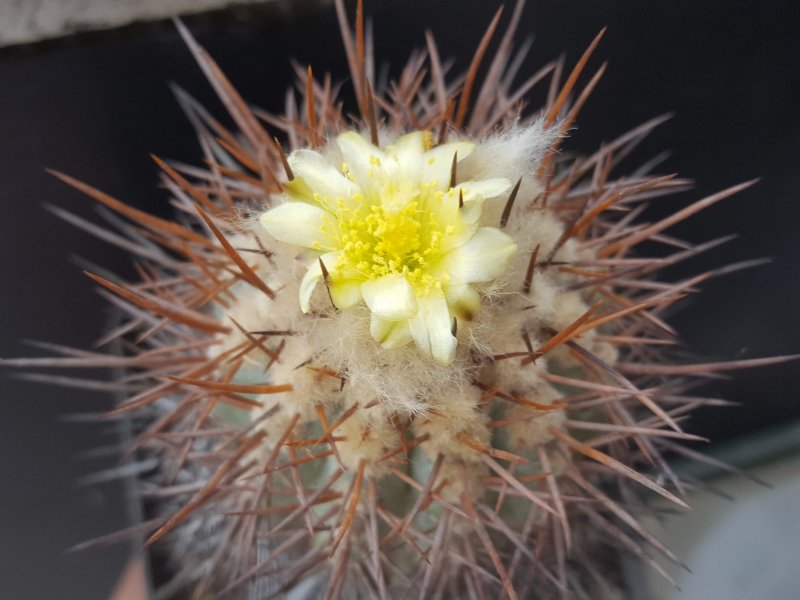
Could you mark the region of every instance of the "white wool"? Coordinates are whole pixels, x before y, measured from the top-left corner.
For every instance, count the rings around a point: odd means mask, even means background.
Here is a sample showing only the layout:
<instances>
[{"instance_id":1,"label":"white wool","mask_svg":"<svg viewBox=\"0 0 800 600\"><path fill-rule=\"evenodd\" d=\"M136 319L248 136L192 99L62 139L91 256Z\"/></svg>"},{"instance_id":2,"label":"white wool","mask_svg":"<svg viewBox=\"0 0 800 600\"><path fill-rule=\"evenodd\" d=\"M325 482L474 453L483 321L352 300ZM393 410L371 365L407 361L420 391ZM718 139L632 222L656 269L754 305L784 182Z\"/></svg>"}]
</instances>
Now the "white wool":
<instances>
[{"instance_id":1,"label":"white wool","mask_svg":"<svg viewBox=\"0 0 800 600\"><path fill-rule=\"evenodd\" d=\"M488 419L483 413L479 406L481 398L480 390L473 387L466 388L448 390L431 399L431 410L427 415L416 420L413 429L415 435L429 435L429 439L420 445L423 451L433 460L440 454L446 459L469 463L479 461L480 457L479 452L460 439L459 436L467 436L481 444L489 445L492 436L486 425Z\"/></svg>"},{"instance_id":2,"label":"white wool","mask_svg":"<svg viewBox=\"0 0 800 600\"><path fill-rule=\"evenodd\" d=\"M464 161L464 174L471 178L503 177L515 183L521 176L530 176L534 175L543 158L557 136L557 128L545 126L544 121L540 119L527 126L513 126L503 132L491 135L480 141L472 155Z\"/></svg>"},{"instance_id":3,"label":"white wool","mask_svg":"<svg viewBox=\"0 0 800 600\"><path fill-rule=\"evenodd\" d=\"M618 361L619 357L619 351L617 347L611 344L604 342L594 342L591 347L591 352L607 364L612 365Z\"/></svg>"},{"instance_id":4,"label":"white wool","mask_svg":"<svg viewBox=\"0 0 800 600\"><path fill-rule=\"evenodd\" d=\"M270 371L270 378L275 384L290 383L295 387L289 397L299 403L306 403L330 405L340 399L341 382L339 378L323 369L324 365L317 363L314 359L315 354L313 349L306 339L302 338L295 339L289 338L281 354L279 359Z\"/></svg>"},{"instance_id":5,"label":"white wool","mask_svg":"<svg viewBox=\"0 0 800 600\"><path fill-rule=\"evenodd\" d=\"M550 426L562 430L566 416L564 411L559 409L546 411L523 405L514 405L505 414L504 418L514 421L505 428L512 449L519 451L531 450L542 444L546 443L554 437L549 430ZM528 392L528 399L540 404L551 405L562 397L560 393L551 386L542 382L536 389Z\"/></svg>"},{"instance_id":6,"label":"white wool","mask_svg":"<svg viewBox=\"0 0 800 600\"><path fill-rule=\"evenodd\" d=\"M546 325L556 331L560 331L568 327L583 316L591 307L578 292L562 292L555 297L552 309L552 314L548 315ZM580 361L572 355L567 345L561 344L550 351L549 356L552 360L564 366L574 367L583 365ZM589 350L593 344L593 339L596 335L596 330L590 330L571 339Z\"/></svg>"},{"instance_id":7,"label":"white wool","mask_svg":"<svg viewBox=\"0 0 800 600\"><path fill-rule=\"evenodd\" d=\"M485 357L491 357L496 354L514 351L526 351L519 314L521 306L525 299L517 294L498 295L483 300L480 309L471 323L462 328L470 333L470 343L478 355Z\"/></svg>"},{"instance_id":8,"label":"white wool","mask_svg":"<svg viewBox=\"0 0 800 600\"><path fill-rule=\"evenodd\" d=\"M235 324L234 320L247 332L270 330L298 330L298 320L304 317L298 309L297 300L300 280L306 268L296 250L279 243L266 234L260 226L255 224L245 233L231 235L229 240L234 247L262 250L269 254L241 252L242 256L261 279L277 294L272 300L262 291L245 282L236 283L220 296L226 303L227 307L220 302L215 303L212 310L231 331L217 335L218 344L211 347L208 355L215 356L249 340ZM262 364L271 360L261 350L255 349L246 355L246 361ZM272 338L263 344L271 350L276 350L280 340ZM260 245L253 240L257 239L261 241Z\"/></svg>"},{"instance_id":9,"label":"white wool","mask_svg":"<svg viewBox=\"0 0 800 600\"><path fill-rule=\"evenodd\" d=\"M547 361L545 357L540 357L533 363L522 365L522 359L518 358L502 360L498 360L493 366L484 383L512 396L530 399L531 392L537 388L541 381L541 374L547 372Z\"/></svg>"},{"instance_id":10,"label":"white wool","mask_svg":"<svg viewBox=\"0 0 800 600\"><path fill-rule=\"evenodd\" d=\"M441 464L436 481L436 485L444 485L438 492L444 500L458 505L465 491L470 498L478 498L482 495L484 485L482 479L489 474L489 467L483 462L465 462L454 459L445 459ZM467 522L461 519L453 521L456 527L468 527Z\"/></svg>"},{"instance_id":11,"label":"white wool","mask_svg":"<svg viewBox=\"0 0 800 600\"><path fill-rule=\"evenodd\" d=\"M528 311L527 319L531 321L534 328L538 328L539 324L546 321L552 321L556 315L556 300L559 295L559 288L554 284L553 279L548 273L538 270L534 275L529 295L530 303L529 305L535 307Z\"/></svg>"},{"instance_id":12,"label":"white wool","mask_svg":"<svg viewBox=\"0 0 800 600\"><path fill-rule=\"evenodd\" d=\"M537 208L528 211L525 215L518 219L509 219L507 231L514 239L518 245L524 261L518 256L519 263L524 262L524 266L515 262L515 270L521 268L523 275L527 266L530 253L539 245L539 249L537 258L538 262L543 262L564 233L564 224L551 211ZM564 253L555 255L553 261L569 261L571 257L564 256L569 250L564 244L561 249Z\"/></svg>"},{"instance_id":13,"label":"white wool","mask_svg":"<svg viewBox=\"0 0 800 600\"><path fill-rule=\"evenodd\" d=\"M502 132L491 135L478 143L474 152L459 165L460 180L476 180L492 178L504 178L515 184L521 180L514 206L508 222L507 232L524 248L526 244L516 236L520 227L528 228L529 222L528 215L520 216L539 197L543 190L541 182L534 176L543 158L557 135L556 128L546 128L542 120L538 120L529 125L523 126L514 126ZM498 198L485 203L482 221L485 225L498 226L506 203L506 198Z\"/></svg>"},{"instance_id":14,"label":"white wool","mask_svg":"<svg viewBox=\"0 0 800 600\"><path fill-rule=\"evenodd\" d=\"M567 327L583 316L590 307L578 293L574 292L563 292L556 296L553 303L553 313L548 320L550 321L554 329L559 330Z\"/></svg>"},{"instance_id":15,"label":"white wool","mask_svg":"<svg viewBox=\"0 0 800 600\"><path fill-rule=\"evenodd\" d=\"M266 432L266 437L258 455L260 463L264 463L293 420L297 413L288 409L288 404L282 400L281 395L262 395L256 399L263 404L260 408L253 410L252 416L254 420L266 413L275 410L272 414L258 425L258 430Z\"/></svg>"},{"instance_id":16,"label":"white wool","mask_svg":"<svg viewBox=\"0 0 800 600\"><path fill-rule=\"evenodd\" d=\"M528 350L523 341L523 334L527 332L534 350L542 344L534 338L541 337L544 342L551 336L542 330L560 331L582 316L589 308L583 292L566 290L567 285L575 281L575 276L561 271L559 263L570 263L577 255L577 246L573 240L563 244L553 258L555 264L534 270L528 294L521 294L533 248L539 246L537 262L543 262L558 242L564 231L564 224L547 210L538 209L527 215L528 227L517 227L514 234L519 250L501 283L507 284L499 291L491 290L493 295L484 299L481 310L471 327L471 344L479 354L486 356ZM497 366L503 372L494 378L496 386L505 390L508 385L515 386L523 385L526 375L530 378L529 384L535 383L537 377L513 368L520 363L519 359L499 362ZM564 347L558 347L547 354L563 363L573 364L575 361ZM588 341L596 334L590 331L581 337ZM539 359L540 369L546 369L547 363ZM503 379L507 379L505 384L499 382Z\"/></svg>"},{"instance_id":17,"label":"white wool","mask_svg":"<svg viewBox=\"0 0 800 600\"><path fill-rule=\"evenodd\" d=\"M313 341L317 359L332 369L345 375L347 382L346 387L352 385L384 403L389 410L406 416L426 412L430 400L443 390L456 386L463 386L475 368L469 363L466 349L462 347L453 364L445 366L436 363L419 353L412 344L400 348L386 349L373 339L369 330L369 312L365 306L356 306L345 311L332 312L325 318L308 317L307 330L308 339Z\"/></svg>"},{"instance_id":18,"label":"white wool","mask_svg":"<svg viewBox=\"0 0 800 600\"><path fill-rule=\"evenodd\" d=\"M317 420L315 405L320 404L332 406L341 400L339 380L314 369L314 365L306 364L312 353L304 339L292 337L288 339L279 359L270 369L264 378L274 385L291 384L294 388L288 392L261 395L256 399L262 403L262 407L253 411L252 417L255 419L276 407L277 411L260 425L259 429L268 432L263 455L266 457L294 418L298 417L296 431L302 430L303 425ZM237 378L238 382L245 383L247 379Z\"/></svg>"},{"instance_id":19,"label":"white wool","mask_svg":"<svg viewBox=\"0 0 800 600\"><path fill-rule=\"evenodd\" d=\"M401 436L380 406L373 406L369 408L359 405L359 409L334 430L334 436L346 438L336 442L338 454L344 466L351 470L357 469L360 462L364 460L367 466L367 475L373 477L381 476L390 467L389 463L378 461L381 457L399 445Z\"/></svg>"}]
</instances>

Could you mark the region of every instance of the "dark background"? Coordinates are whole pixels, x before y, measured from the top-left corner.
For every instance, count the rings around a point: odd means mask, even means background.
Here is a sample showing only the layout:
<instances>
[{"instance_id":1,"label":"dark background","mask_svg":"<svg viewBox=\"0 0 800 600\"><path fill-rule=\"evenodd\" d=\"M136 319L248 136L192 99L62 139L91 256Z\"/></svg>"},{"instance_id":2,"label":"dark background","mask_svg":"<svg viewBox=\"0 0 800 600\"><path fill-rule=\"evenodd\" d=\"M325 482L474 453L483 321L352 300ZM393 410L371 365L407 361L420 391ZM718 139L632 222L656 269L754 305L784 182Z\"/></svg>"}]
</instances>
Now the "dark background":
<instances>
[{"instance_id":1,"label":"dark background","mask_svg":"<svg viewBox=\"0 0 800 600\"><path fill-rule=\"evenodd\" d=\"M566 51L571 66L595 34L606 24L610 28L590 66L607 59L611 66L581 116L566 149L586 152L656 115L674 110L675 117L657 130L628 166L668 149L672 154L661 170L696 179L697 189L665 201L657 210L668 211L730 185L759 176L762 182L672 231L693 242L738 232L739 239L669 274L676 278L744 258L771 256L774 263L703 285L705 291L672 318L686 344L699 356L717 358L743 358L800 352L800 168L799 4L794 1L652 0L648 2L539 0L528 5L518 37L537 36L523 75ZM193 133L166 85L175 80L220 116L224 113L171 24L162 23L0 51L0 357L42 354L20 341L29 338L88 348L104 329L107 309L71 257L78 254L124 275L131 273L127 257L45 212L47 202L93 219L94 203L44 173L45 166L64 171L139 207L164 215L170 212L148 152L193 163L201 159ZM10 599L105 598L125 557L126 547L107 548L66 555L66 547L120 527L126 520L121 489L112 485L81 487L75 483L80 476L115 464L113 455L91 458L81 454L115 442L110 424L64 422L64 416L106 410L111 401L102 395L19 382L0 373L0 597ZM293 80L290 57L343 77L345 64L332 8L316 16L299 10L231 12L186 21L249 102L279 112L285 87ZM433 29L443 56L459 56L464 68L498 3L450 0L372 1L366 7L375 22L377 54L398 67L412 47L424 45L423 29ZM717 440L728 440L798 419L798 365L784 365L737 373L733 382L716 382L705 391L745 404L740 408L700 412L690 427Z\"/></svg>"}]
</instances>

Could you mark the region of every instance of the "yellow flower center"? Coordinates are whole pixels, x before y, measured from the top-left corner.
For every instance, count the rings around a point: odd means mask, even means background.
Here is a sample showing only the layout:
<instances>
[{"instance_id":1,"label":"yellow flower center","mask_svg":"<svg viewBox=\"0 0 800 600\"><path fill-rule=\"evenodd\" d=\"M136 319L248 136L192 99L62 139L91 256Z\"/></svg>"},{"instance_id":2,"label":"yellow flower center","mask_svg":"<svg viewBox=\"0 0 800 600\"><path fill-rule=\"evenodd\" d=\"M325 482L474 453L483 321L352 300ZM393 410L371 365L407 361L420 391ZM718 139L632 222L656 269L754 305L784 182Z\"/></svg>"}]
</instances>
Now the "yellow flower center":
<instances>
[{"instance_id":1,"label":"yellow flower center","mask_svg":"<svg viewBox=\"0 0 800 600\"><path fill-rule=\"evenodd\" d=\"M441 204L445 192L433 190L431 184L422 184L420 190L402 191L386 184L374 198L366 199L362 193L354 195L349 203L338 199L329 222L322 226L322 232L332 240L341 254L337 264L330 267L337 272L357 272L360 278L369 280L397 274L405 277L418 292L428 291L432 288L441 289L441 284L447 282L447 276L435 277L430 274L430 267L444 255L442 240L445 234L454 231L455 225L440 223L434 203Z\"/></svg>"}]
</instances>

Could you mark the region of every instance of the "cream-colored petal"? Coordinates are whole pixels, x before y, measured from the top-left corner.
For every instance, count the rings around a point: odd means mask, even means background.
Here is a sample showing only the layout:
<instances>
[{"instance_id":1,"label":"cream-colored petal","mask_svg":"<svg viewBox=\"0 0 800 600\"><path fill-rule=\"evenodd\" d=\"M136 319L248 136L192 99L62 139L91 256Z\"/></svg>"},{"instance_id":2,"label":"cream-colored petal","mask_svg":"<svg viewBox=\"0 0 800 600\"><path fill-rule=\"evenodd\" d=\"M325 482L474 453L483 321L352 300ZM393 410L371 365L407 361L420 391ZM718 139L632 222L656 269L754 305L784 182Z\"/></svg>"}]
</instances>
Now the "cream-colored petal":
<instances>
[{"instance_id":1,"label":"cream-colored petal","mask_svg":"<svg viewBox=\"0 0 800 600\"><path fill-rule=\"evenodd\" d=\"M369 190L380 198L381 206L386 213L395 213L403 209L411 202L415 201L419 195L419 189L408 181L384 179L379 185L374 186Z\"/></svg>"},{"instance_id":2,"label":"cream-colored petal","mask_svg":"<svg viewBox=\"0 0 800 600\"><path fill-rule=\"evenodd\" d=\"M355 131L348 131L337 136L336 143L342 153L344 162L355 181L365 191L384 179L384 174L393 171L396 166L383 150L375 146Z\"/></svg>"},{"instance_id":3,"label":"cream-colored petal","mask_svg":"<svg viewBox=\"0 0 800 600\"><path fill-rule=\"evenodd\" d=\"M472 321L476 315L480 308L480 295L469 284L459 284L455 285L446 285L443 290L450 310L462 321Z\"/></svg>"},{"instance_id":4,"label":"cream-colored petal","mask_svg":"<svg viewBox=\"0 0 800 600\"><path fill-rule=\"evenodd\" d=\"M396 348L404 346L412 340L407 321L390 321L382 319L373 313L371 316L370 331L373 338L385 348Z\"/></svg>"},{"instance_id":5,"label":"cream-colored petal","mask_svg":"<svg viewBox=\"0 0 800 600\"><path fill-rule=\"evenodd\" d=\"M457 163L462 161L474 151L475 144L468 142L453 142L437 146L426 152L422 158L422 169L420 181L424 183L433 183L436 190L448 190L450 182L453 158L457 153Z\"/></svg>"},{"instance_id":6,"label":"cream-colored petal","mask_svg":"<svg viewBox=\"0 0 800 600\"><path fill-rule=\"evenodd\" d=\"M321 208L302 202L285 202L265 212L259 219L260 223L269 234L276 239L283 242L307 248L318 249L325 248L329 242L328 236L323 233L322 229L332 218Z\"/></svg>"},{"instance_id":7,"label":"cream-colored petal","mask_svg":"<svg viewBox=\"0 0 800 600\"><path fill-rule=\"evenodd\" d=\"M321 202L325 205L325 199L329 202L338 198L346 199L358 191L357 187L323 156L319 153L311 150L302 149L294 152L287 159L295 177L293 181L286 184L287 191L290 195L299 196L303 199L313 203Z\"/></svg>"},{"instance_id":8,"label":"cream-colored petal","mask_svg":"<svg viewBox=\"0 0 800 600\"><path fill-rule=\"evenodd\" d=\"M461 217L465 223L476 224L480 221L483 211L483 206L485 201L484 197L477 195L468 196L465 194L463 198L463 205L461 208Z\"/></svg>"},{"instance_id":9,"label":"cream-colored petal","mask_svg":"<svg viewBox=\"0 0 800 600\"><path fill-rule=\"evenodd\" d=\"M361 285L361 292L367 305L374 314L383 319L394 321L411 318L417 312L417 301L412 288L408 281L401 275L394 274L385 276L379 279L366 281Z\"/></svg>"},{"instance_id":10,"label":"cream-colored petal","mask_svg":"<svg viewBox=\"0 0 800 600\"><path fill-rule=\"evenodd\" d=\"M444 295L436 295L432 294L426 297L417 299L418 305L418 313L408 321L411 336L421 352L438 363L448 365L454 360L456 348L456 339L451 333L452 322L450 313Z\"/></svg>"},{"instance_id":11,"label":"cream-colored petal","mask_svg":"<svg viewBox=\"0 0 800 600\"><path fill-rule=\"evenodd\" d=\"M460 184L460 187L464 189L465 197L473 193L480 195L486 199L491 199L503 195L512 188L512 184L510 180L503 178L491 178L477 181L467 181Z\"/></svg>"},{"instance_id":12,"label":"cream-colored petal","mask_svg":"<svg viewBox=\"0 0 800 600\"><path fill-rule=\"evenodd\" d=\"M334 280L329 287L330 291L331 297L335 306L340 309L346 309L359 302L362 298L361 289L362 281L350 280L338 281ZM326 261L326 269L328 264Z\"/></svg>"},{"instance_id":13,"label":"cream-colored petal","mask_svg":"<svg viewBox=\"0 0 800 600\"><path fill-rule=\"evenodd\" d=\"M288 200L306 202L310 204L319 206L320 205L315 196L314 192L304 180L296 177L292 181L284 182L284 195Z\"/></svg>"},{"instance_id":14,"label":"cream-colored petal","mask_svg":"<svg viewBox=\"0 0 800 600\"><path fill-rule=\"evenodd\" d=\"M442 242L442 251L446 253L467 241L477 230L480 224L463 219L463 207L459 207L459 201L458 194L450 190L437 199L429 201L426 208L433 216L434 221L440 224L443 235Z\"/></svg>"},{"instance_id":15,"label":"cream-colored petal","mask_svg":"<svg viewBox=\"0 0 800 600\"><path fill-rule=\"evenodd\" d=\"M453 224L452 229L444 235L442 242L442 252L448 253L461 246L473 237L479 228L479 224L463 221L459 221Z\"/></svg>"},{"instance_id":16,"label":"cream-colored petal","mask_svg":"<svg viewBox=\"0 0 800 600\"><path fill-rule=\"evenodd\" d=\"M445 255L438 266L440 271L449 275L449 284L453 285L477 282L488 282L498 277L506 270L516 250L516 245L510 237L496 228L484 227L479 229L475 235L466 242Z\"/></svg>"},{"instance_id":17,"label":"cream-colored petal","mask_svg":"<svg viewBox=\"0 0 800 600\"><path fill-rule=\"evenodd\" d=\"M511 181L501 178L494 178L480 181L468 181L460 184L448 192L448 194L453 194L463 200L463 205L461 208L461 216L464 221L470 223L477 223L482 215L484 201L493 199L506 194L511 187Z\"/></svg>"},{"instance_id":18,"label":"cream-colored petal","mask_svg":"<svg viewBox=\"0 0 800 600\"><path fill-rule=\"evenodd\" d=\"M422 156L425 151L425 132L416 131L402 136L394 144L387 146L386 151L390 157L397 162L405 175L416 179L419 175L422 163Z\"/></svg>"},{"instance_id":19,"label":"cream-colored petal","mask_svg":"<svg viewBox=\"0 0 800 600\"><path fill-rule=\"evenodd\" d=\"M471 236L477 227L482 214L485 198L477 194L464 191L460 185L447 191L444 197L450 205L456 206L448 209L453 212L457 212L457 216L450 217L451 222L456 220L470 225L476 225L470 233Z\"/></svg>"},{"instance_id":20,"label":"cream-colored petal","mask_svg":"<svg viewBox=\"0 0 800 600\"><path fill-rule=\"evenodd\" d=\"M322 272L318 261L312 262L301 281L299 292L299 300L301 309L303 313L308 313L310 309L310 299L317 284L322 277Z\"/></svg>"},{"instance_id":21,"label":"cream-colored petal","mask_svg":"<svg viewBox=\"0 0 800 600\"><path fill-rule=\"evenodd\" d=\"M316 259L312 260L301 282L299 290L299 300L302 312L307 313L310 309L310 301L315 288L320 279L322 279L322 272L320 260L325 264L326 269L330 269L330 265L335 265L339 257L338 253L333 252L329 252Z\"/></svg>"},{"instance_id":22,"label":"cream-colored petal","mask_svg":"<svg viewBox=\"0 0 800 600\"><path fill-rule=\"evenodd\" d=\"M465 203L469 201L476 195L480 196L484 199L488 200L504 194L510 190L512 186L511 182L507 179L503 178L493 178L476 181L467 181L458 185L457 188L463 190Z\"/></svg>"}]
</instances>

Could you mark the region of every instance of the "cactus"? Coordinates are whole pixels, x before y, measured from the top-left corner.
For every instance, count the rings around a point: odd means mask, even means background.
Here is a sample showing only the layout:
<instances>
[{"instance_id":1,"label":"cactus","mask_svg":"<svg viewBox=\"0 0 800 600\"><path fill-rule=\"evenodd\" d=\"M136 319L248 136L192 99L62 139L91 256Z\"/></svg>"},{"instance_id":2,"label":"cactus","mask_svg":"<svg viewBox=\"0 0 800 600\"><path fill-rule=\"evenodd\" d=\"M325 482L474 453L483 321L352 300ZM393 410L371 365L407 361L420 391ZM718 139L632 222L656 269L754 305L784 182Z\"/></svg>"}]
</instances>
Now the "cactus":
<instances>
[{"instance_id":1,"label":"cactus","mask_svg":"<svg viewBox=\"0 0 800 600\"><path fill-rule=\"evenodd\" d=\"M502 18L498 10L463 77L447 79L432 35L391 86L376 87L361 3L352 30L341 1L336 1L358 112L347 118L328 76L318 81L309 66L281 117L251 109L183 25L177 26L239 129L229 131L182 91L178 97L197 129L207 163L200 169L156 159L179 214L174 221L148 215L65 174L56 175L127 219L113 238L139 255L141 281L129 285L90 273L92 280L116 295L125 319L106 339L124 340L124 353L112 361L147 388L119 404L114 413L136 415L138 457L158 460L158 470L140 483L154 498L149 544L159 543L174 575L161 594L190 590L194 597L290 598L613 597L620 586L617 553L631 551L667 577L653 555L681 561L638 522L649 498L659 496L685 509L685 485L663 457L683 441L701 439L682 430L680 421L691 409L715 402L685 393L698 380L726 370L784 361L792 357L692 364L679 359L674 331L663 319L663 312L709 278L747 265L732 265L675 283L654 279L659 269L690 258L720 243L687 244L664 233L668 228L751 185L744 183L703 198L652 224L637 221L650 199L686 189L688 181L643 169L617 176L616 162L662 121L655 118L587 156L569 158L558 150L606 67L584 76L602 31L563 80L564 61L554 61L516 87L512 44L522 4L518 3L493 57L485 54ZM531 88L549 81L551 92L541 110L519 113L519 102ZM669 247L668 255L652 259L638 251L644 241ZM61 366L102 364L97 354L66 360Z\"/></svg>"}]
</instances>

